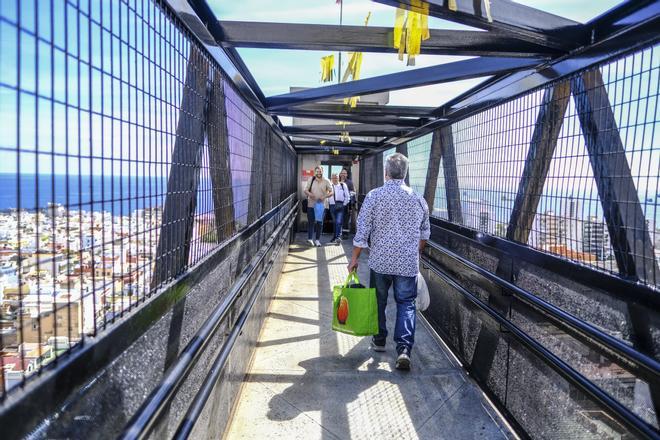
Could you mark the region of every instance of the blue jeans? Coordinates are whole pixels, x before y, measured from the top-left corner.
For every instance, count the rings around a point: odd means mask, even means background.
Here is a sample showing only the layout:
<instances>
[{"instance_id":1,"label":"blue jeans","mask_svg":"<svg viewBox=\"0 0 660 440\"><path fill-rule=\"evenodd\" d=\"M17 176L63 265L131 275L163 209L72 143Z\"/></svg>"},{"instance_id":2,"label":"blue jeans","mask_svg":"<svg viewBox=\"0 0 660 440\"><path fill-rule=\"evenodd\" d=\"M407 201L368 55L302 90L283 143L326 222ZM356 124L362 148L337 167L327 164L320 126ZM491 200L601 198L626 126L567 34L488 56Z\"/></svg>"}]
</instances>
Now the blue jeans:
<instances>
[{"instance_id":1,"label":"blue jeans","mask_svg":"<svg viewBox=\"0 0 660 440\"><path fill-rule=\"evenodd\" d=\"M342 229L344 213L344 206L342 202L335 202L335 204L330 206L330 212L332 216L334 227L334 238L340 238L342 233Z\"/></svg>"},{"instance_id":2,"label":"blue jeans","mask_svg":"<svg viewBox=\"0 0 660 440\"><path fill-rule=\"evenodd\" d=\"M386 315L385 313L388 297L389 288L393 285L394 297L397 307L397 313L394 336L394 341L399 354L403 348L412 349L414 342L414 337L416 321L416 310L415 301L417 294L417 276L409 277L376 273L372 270L370 273L370 286L375 286L377 298L378 306L379 334L373 337L376 344L384 345L387 337Z\"/></svg>"},{"instance_id":3,"label":"blue jeans","mask_svg":"<svg viewBox=\"0 0 660 440\"><path fill-rule=\"evenodd\" d=\"M307 212L308 226L307 224L308 232L308 239L313 239L315 234L315 240L320 240L322 230L322 226L323 218L319 219L315 219L314 207L308 207Z\"/></svg>"}]
</instances>

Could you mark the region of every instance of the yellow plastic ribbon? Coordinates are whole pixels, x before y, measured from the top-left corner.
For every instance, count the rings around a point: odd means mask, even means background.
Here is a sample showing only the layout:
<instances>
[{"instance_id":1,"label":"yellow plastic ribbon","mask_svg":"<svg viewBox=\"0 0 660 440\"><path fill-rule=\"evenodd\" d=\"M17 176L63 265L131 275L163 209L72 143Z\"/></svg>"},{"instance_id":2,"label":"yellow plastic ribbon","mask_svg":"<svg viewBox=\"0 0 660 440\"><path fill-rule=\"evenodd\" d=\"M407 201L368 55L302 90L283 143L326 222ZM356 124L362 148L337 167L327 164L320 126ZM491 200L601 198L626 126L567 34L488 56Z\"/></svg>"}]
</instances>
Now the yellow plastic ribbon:
<instances>
[{"instance_id":1,"label":"yellow plastic ribbon","mask_svg":"<svg viewBox=\"0 0 660 440\"><path fill-rule=\"evenodd\" d=\"M351 144L352 142L349 132L341 132L340 135L340 140L341 142Z\"/></svg>"},{"instance_id":2,"label":"yellow plastic ribbon","mask_svg":"<svg viewBox=\"0 0 660 440\"><path fill-rule=\"evenodd\" d=\"M405 15L406 11L400 8L396 8L395 21L393 33L393 48L400 48L402 39L402 35L405 21Z\"/></svg>"},{"instance_id":3,"label":"yellow plastic ribbon","mask_svg":"<svg viewBox=\"0 0 660 440\"><path fill-rule=\"evenodd\" d=\"M329 55L321 58L321 82L328 82L333 80L334 59L334 55Z\"/></svg>"},{"instance_id":4,"label":"yellow plastic ribbon","mask_svg":"<svg viewBox=\"0 0 660 440\"><path fill-rule=\"evenodd\" d=\"M414 65L416 56L420 54L422 41L430 38L430 32L428 26L428 4L413 0L412 5L417 10L421 10L421 12L407 11L407 17L405 10L400 8L396 10L394 31L393 32L393 44L394 48L398 48L398 56L399 60L403 60L404 53L408 54L407 65Z\"/></svg>"},{"instance_id":5,"label":"yellow plastic ribbon","mask_svg":"<svg viewBox=\"0 0 660 440\"><path fill-rule=\"evenodd\" d=\"M457 5L456 0L449 0L448 3L448 9L452 11L457 11Z\"/></svg>"}]
</instances>

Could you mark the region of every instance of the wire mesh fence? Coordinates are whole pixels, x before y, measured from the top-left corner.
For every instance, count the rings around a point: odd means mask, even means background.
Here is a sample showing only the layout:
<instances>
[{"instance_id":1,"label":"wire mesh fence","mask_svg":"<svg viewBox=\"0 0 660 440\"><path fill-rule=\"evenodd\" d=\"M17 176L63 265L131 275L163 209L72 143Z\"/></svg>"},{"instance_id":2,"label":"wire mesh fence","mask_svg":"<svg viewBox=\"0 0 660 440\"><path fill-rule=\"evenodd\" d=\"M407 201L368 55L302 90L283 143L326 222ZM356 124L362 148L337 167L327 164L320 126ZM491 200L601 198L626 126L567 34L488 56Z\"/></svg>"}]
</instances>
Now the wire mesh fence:
<instances>
[{"instance_id":1,"label":"wire mesh fence","mask_svg":"<svg viewBox=\"0 0 660 440\"><path fill-rule=\"evenodd\" d=\"M269 128L226 82L219 67L165 6L152 0L28 2L0 1L0 40L4 68L0 74L0 264L0 396L24 383L25 379L84 339L109 325L248 225L249 200L270 193L269 204L253 204L253 221L295 191L294 175L280 170L295 167L295 157L277 137L268 135ZM256 166L253 156L272 149L274 161ZM268 181L260 177L265 173L276 177ZM265 126L257 137L256 124Z\"/></svg>"},{"instance_id":2,"label":"wire mesh fence","mask_svg":"<svg viewBox=\"0 0 660 440\"><path fill-rule=\"evenodd\" d=\"M493 235L524 243L534 248L604 271L634 278L657 288L660 283L658 264L660 256L660 148L653 138L659 119L658 103L660 64L660 49L653 45L602 64L454 123L440 141L442 153L432 215ZM411 179L416 174L411 165Z\"/></svg>"},{"instance_id":3,"label":"wire mesh fence","mask_svg":"<svg viewBox=\"0 0 660 440\"><path fill-rule=\"evenodd\" d=\"M408 149L409 169L408 173L410 186L417 194L423 195L427 176L429 159L431 148L432 134L428 134L408 142L407 149Z\"/></svg>"}]
</instances>

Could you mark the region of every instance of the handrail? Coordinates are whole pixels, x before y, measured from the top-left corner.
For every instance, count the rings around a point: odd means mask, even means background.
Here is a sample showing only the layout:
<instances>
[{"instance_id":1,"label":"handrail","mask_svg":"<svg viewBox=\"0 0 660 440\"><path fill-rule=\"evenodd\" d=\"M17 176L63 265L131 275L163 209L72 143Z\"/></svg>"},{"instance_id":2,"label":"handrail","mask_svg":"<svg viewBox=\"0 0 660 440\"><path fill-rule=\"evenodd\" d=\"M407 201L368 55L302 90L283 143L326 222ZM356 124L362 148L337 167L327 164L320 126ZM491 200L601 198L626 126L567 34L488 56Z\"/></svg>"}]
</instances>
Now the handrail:
<instances>
[{"instance_id":1,"label":"handrail","mask_svg":"<svg viewBox=\"0 0 660 440\"><path fill-rule=\"evenodd\" d=\"M427 257L422 257L424 262L440 278L503 327L523 345L556 372L569 382L580 389L586 394L609 410L613 416L630 429L644 438L660 440L660 436L654 428L615 399L598 387L537 341L501 315L490 306L460 284L450 275L445 272Z\"/></svg>"},{"instance_id":2,"label":"handrail","mask_svg":"<svg viewBox=\"0 0 660 440\"><path fill-rule=\"evenodd\" d=\"M651 357L639 352L616 338L546 301L487 270L442 246L429 240L428 246L455 260L515 295L519 300L532 307L556 323L576 333L594 345L605 354L626 362L626 366L641 377L649 381L649 385L660 383L660 362Z\"/></svg>"},{"instance_id":3,"label":"handrail","mask_svg":"<svg viewBox=\"0 0 660 440\"><path fill-rule=\"evenodd\" d=\"M272 267L276 257L272 257L268 264L269 270L262 274L247 303L241 312L229 335L223 344L200 388L194 397L174 436L175 440L184 440L188 438L204 408L224 368L230 354L238 337L241 333L254 304L259 295L259 293L265 283L269 271Z\"/></svg>"},{"instance_id":4,"label":"handrail","mask_svg":"<svg viewBox=\"0 0 660 440\"><path fill-rule=\"evenodd\" d=\"M292 215L297 213L297 202L273 233L264 246L243 271L241 275L224 299L216 308L181 353L174 364L169 369L159 384L150 394L126 426L119 438L124 439L142 439L147 437L158 419L201 356L206 347L219 328L224 319L246 286L248 281L274 244L277 236Z\"/></svg>"},{"instance_id":5,"label":"handrail","mask_svg":"<svg viewBox=\"0 0 660 440\"><path fill-rule=\"evenodd\" d=\"M436 217L431 216L430 220L433 238L435 228L446 234L474 243L489 250L505 254L513 258L520 259L532 265L558 273L564 278L583 284L588 284L599 289L618 301L631 302L636 302L651 310L660 309L660 291L652 286L633 281L616 274L604 272L592 266L581 264L563 257L510 240L493 235L486 234L474 229Z\"/></svg>"}]
</instances>

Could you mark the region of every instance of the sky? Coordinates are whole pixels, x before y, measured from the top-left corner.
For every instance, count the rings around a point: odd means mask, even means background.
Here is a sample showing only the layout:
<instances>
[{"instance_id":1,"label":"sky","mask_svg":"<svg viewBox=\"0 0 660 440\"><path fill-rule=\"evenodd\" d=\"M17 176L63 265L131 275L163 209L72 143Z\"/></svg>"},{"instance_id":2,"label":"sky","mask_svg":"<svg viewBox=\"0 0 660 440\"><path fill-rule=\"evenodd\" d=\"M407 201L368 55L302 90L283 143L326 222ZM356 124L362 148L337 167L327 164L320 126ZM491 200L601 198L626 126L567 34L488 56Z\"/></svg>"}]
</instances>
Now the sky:
<instances>
[{"instance_id":1,"label":"sky","mask_svg":"<svg viewBox=\"0 0 660 440\"><path fill-rule=\"evenodd\" d=\"M266 96L288 93L290 86L316 87L320 85L320 58L332 52L289 50L255 49L242 48L238 51ZM208 0L209 5L220 20L253 21L316 24L339 24L340 8L334 0L282 0L278 1L248 0L229 2L221 0ZM487 78L481 78L390 92L390 105L439 106ZM595 0L576 2L572 0L527 0L520 3L580 22L585 22L619 3L615 0ZM460 60L468 57L419 55L415 67L407 67L404 61L398 61L396 54L364 53L361 78L365 78ZM394 23L395 8L366 0L343 0L342 23L350 25L363 25L366 15L371 12L369 25L391 27ZM430 17L429 28L475 30L466 26ZM497 7L497 1L492 1L492 8Z\"/></svg>"}]
</instances>

